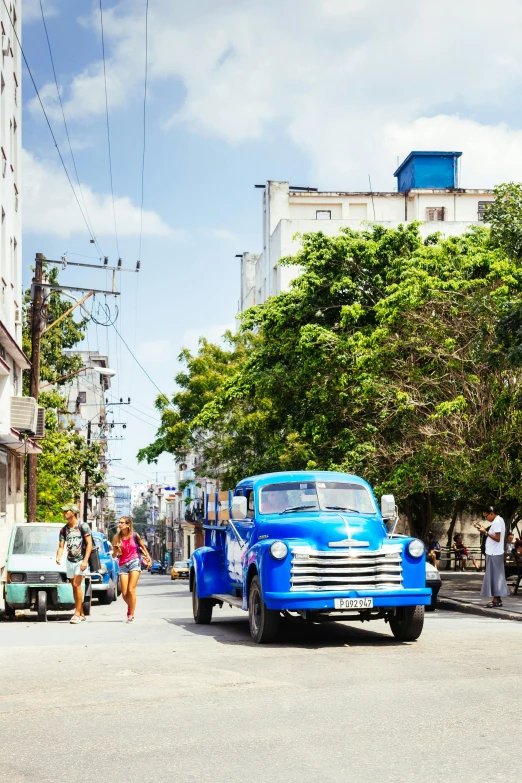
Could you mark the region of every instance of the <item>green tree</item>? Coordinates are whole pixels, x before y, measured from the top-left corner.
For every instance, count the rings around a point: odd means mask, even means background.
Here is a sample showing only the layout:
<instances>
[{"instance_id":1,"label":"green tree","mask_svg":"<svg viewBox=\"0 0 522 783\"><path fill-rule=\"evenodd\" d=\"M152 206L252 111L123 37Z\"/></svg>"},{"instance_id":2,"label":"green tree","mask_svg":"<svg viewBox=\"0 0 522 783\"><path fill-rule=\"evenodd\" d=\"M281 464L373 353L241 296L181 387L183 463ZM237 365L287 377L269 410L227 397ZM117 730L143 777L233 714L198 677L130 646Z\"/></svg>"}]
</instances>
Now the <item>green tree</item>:
<instances>
[{"instance_id":1,"label":"green tree","mask_svg":"<svg viewBox=\"0 0 522 783\"><path fill-rule=\"evenodd\" d=\"M319 232L303 236L300 252L280 263L300 266L303 272L287 291L244 313L237 343L246 346L238 358L234 346L215 363L211 362L212 346L202 343L198 356L185 355L188 371L183 380L186 396L162 402L162 437L139 455L143 459L155 458L161 449L174 451L182 441L201 445L209 466L227 482L252 473L285 469L340 469L366 477L379 492L394 491L414 533L423 537L435 516L497 500L512 520L521 508L521 411L518 376L499 340L499 324L522 293L521 265L483 228L442 241L436 234L423 241L415 224L393 230L377 226L358 233L347 228L333 238ZM183 441L175 439L183 402ZM195 392L201 384L209 392L203 396ZM205 363L196 385L196 368Z\"/></svg>"},{"instance_id":2,"label":"green tree","mask_svg":"<svg viewBox=\"0 0 522 783\"><path fill-rule=\"evenodd\" d=\"M42 451L37 464L37 519L56 521L63 518L60 508L65 503L78 498L85 488L82 482L82 474L87 470L89 474L89 492L95 496L103 495L105 488L103 484L104 474L99 465L101 450L98 443L88 445L85 438L78 433L62 414L66 409L66 399L58 390L66 381L56 383L57 388L39 393L39 404L46 409L46 437L41 441ZM82 362L78 355L67 355L63 353L64 349L71 349L84 338L88 317L76 322L71 312L58 324L42 335L41 342L40 380L49 382L80 369ZM49 326L73 305L58 292L54 291L48 295L46 313ZM31 358L30 290L25 291L22 339L23 350ZM58 279L57 268L52 268L48 275L48 281L56 283ZM24 393L29 395L29 372L24 374Z\"/></svg>"},{"instance_id":3,"label":"green tree","mask_svg":"<svg viewBox=\"0 0 522 783\"><path fill-rule=\"evenodd\" d=\"M147 507L145 502L132 510L132 514L133 526L138 533L143 534L147 528L148 524Z\"/></svg>"}]
</instances>

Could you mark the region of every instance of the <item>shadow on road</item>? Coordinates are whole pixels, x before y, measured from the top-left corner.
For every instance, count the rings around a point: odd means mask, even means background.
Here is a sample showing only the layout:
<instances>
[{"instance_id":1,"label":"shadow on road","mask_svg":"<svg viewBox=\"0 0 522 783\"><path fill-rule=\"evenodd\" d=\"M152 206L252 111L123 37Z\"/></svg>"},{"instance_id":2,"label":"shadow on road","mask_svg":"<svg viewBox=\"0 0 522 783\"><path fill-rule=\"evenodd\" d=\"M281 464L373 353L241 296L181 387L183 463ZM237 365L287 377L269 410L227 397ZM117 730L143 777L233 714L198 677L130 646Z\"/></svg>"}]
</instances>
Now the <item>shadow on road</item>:
<instances>
[{"instance_id":1,"label":"shadow on road","mask_svg":"<svg viewBox=\"0 0 522 783\"><path fill-rule=\"evenodd\" d=\"M332 622L321 624L310 624L298 619L294 620L284 618L275 641L268 646L272 648L291 646L313 649L362 646L383 647L404 646L412 643L400 642L394 638L390 631L382 633L344 623ZM165 618L167 623L178 626L191 633L201 636L212 637L220 644L229 645L258 646L251 640L247 618L224 618L207 625L198 625L190 618Z\"/></svg>"}]
</instances>

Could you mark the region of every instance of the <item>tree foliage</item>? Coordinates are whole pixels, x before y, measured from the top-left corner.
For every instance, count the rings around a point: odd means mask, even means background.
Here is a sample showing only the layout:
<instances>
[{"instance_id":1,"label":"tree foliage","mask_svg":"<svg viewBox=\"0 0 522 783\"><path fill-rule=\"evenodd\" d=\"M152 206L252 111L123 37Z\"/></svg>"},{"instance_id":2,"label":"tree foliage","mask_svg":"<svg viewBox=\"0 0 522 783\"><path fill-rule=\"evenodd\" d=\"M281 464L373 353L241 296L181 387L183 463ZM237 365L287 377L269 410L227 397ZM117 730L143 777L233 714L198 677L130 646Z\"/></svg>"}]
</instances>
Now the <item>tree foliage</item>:
<instances>
[{"instance_id":1,"label":"tree foliage","mask_svg":"<svg viewBox=\"0 0 522 783\"><path fill-rule=\"evenodd\" d=\"M57 383L55 389L41 392L39 396L39 405L46 408L46 437L41 441L42 451L37 463L37 519L55 521L62 519L61 505L79 498L85 487L82 483L82 474L87 470L89 475L89 493L99 496L104 494L104 474L99 465L101 449L98 443L88 445L85 438L77 432L62 414L66 409L66 399L58 390L67 381ZM42 336L41 347L40 381L54 382L60 376L75 372L83 365L79 355L67 355L62 352L73 347L83 340L88 317L76 322L72 313ZM48 324L52 324L71 307L72 302L64 298L59 292L53 291L47 298L46 319ZM26 290L24 301L24 315L22 341L24 351L31 358L30 290ZM48 276L49 282L57 282L57 269L53 267ZM29 372L24 376L24 393L29 395Z\"/></svg>"},{"instance_id":2,"label":"tree foliage","mask_svg":"<svg viewBox=\"0 0 522 783\"><path fill-rule=\"evenodd\" d=\"M436 234L423 241L415 224L392 229L377 226L358 232L346 228L332 238L319 232L303 236L300 253L279 263L299 266L302 271L289 290L242 314L241 329L228 350L202 342L197 356L182 354L188 370L176 378L182 389L170 400L158 399L163 423L157 441L139 454L142 459L155 459L163 450L175 453L188 444L199 449L205 466L228 482L258 472L298 468L340 469L363 476L381 492L394 491L413 531L424 536L434 516L492 501L500 502L511 519L519 512L522 496L520 449L522 442L519 372L505 346L511 332L506 319L513 315L522 293L522 269L517 256L504 248L500 237L483 228L443 240Z\"/></svg>"}]
</instances>

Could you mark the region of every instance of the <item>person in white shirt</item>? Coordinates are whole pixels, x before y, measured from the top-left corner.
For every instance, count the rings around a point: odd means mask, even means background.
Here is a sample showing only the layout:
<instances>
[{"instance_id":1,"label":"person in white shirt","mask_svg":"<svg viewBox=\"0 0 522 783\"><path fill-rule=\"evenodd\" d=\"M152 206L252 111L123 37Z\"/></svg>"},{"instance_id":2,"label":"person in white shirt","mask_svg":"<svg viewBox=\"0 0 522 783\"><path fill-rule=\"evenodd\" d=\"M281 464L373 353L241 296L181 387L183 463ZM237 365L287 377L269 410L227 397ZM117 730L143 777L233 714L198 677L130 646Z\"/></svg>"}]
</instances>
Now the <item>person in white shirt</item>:
<instances>
[{"instance_id":1,"label":"person in white shirt","mask_svg":"<svg viewBox=\"0 0 522 783\"><path fill-rule=\"evenodd\" d=\"M486 555L486 569L481 592L481 596L492 596L492 600L486 606L491 607L502 607L502 596L509 595L505 574L504 556L505 522L496 512L493 506L489 506L483 513L484 519L491 523L488 529L479 523L474 526L486 537L485 549Z\"/></svg>"}]
</instances>

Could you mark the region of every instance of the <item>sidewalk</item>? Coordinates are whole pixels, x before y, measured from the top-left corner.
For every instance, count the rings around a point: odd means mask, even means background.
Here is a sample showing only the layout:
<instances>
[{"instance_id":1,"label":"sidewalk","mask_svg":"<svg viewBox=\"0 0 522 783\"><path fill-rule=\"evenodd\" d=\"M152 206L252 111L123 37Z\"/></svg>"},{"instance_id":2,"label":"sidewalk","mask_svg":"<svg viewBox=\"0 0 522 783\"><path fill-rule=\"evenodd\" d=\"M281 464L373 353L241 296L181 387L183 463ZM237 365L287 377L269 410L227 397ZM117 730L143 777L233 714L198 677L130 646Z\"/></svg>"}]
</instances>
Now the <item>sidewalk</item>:
<instances>
[{"instance_id":1,"label":"sidewalk","mask_svg":"<svg viewBox=\"0 0 522 783\"><path fill-rule=\"evenodd\" d=\"M442 583L438 598L439 607L483 616L522 621L522 583L517 596L511 595L503 598L503 609L488 609L485 605L490 599L479 596L484 576L483 572L467 572L441 571ZM513 577L508 582L508 587L512 588Z\"/></svg>"}]
</instances>

